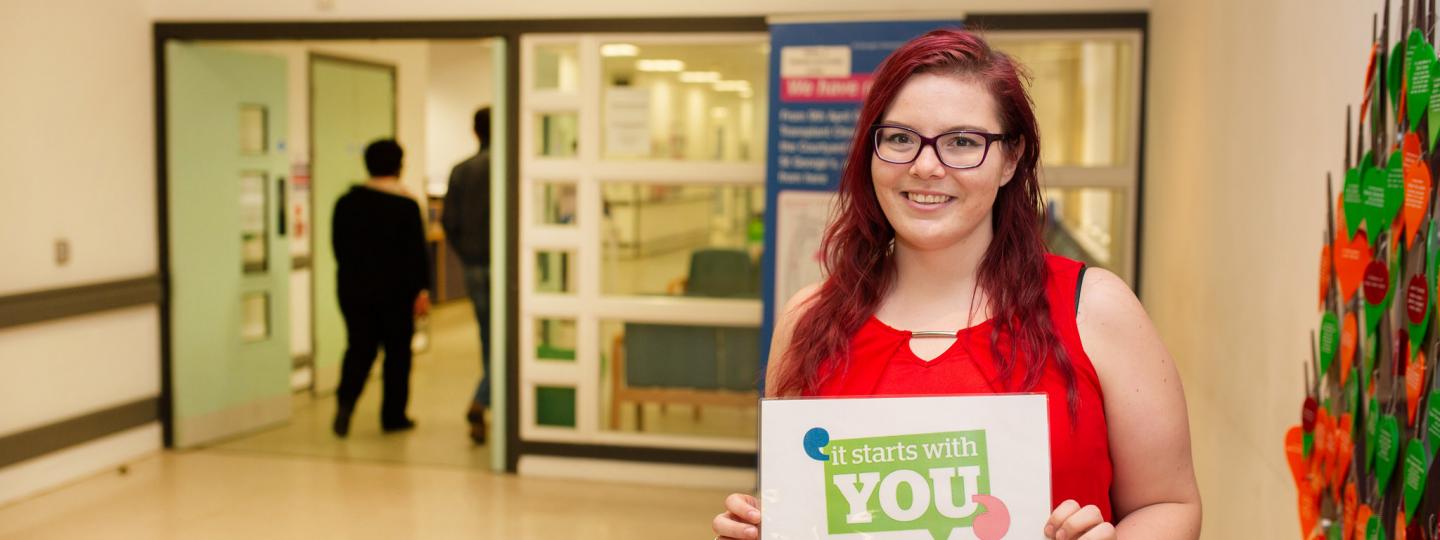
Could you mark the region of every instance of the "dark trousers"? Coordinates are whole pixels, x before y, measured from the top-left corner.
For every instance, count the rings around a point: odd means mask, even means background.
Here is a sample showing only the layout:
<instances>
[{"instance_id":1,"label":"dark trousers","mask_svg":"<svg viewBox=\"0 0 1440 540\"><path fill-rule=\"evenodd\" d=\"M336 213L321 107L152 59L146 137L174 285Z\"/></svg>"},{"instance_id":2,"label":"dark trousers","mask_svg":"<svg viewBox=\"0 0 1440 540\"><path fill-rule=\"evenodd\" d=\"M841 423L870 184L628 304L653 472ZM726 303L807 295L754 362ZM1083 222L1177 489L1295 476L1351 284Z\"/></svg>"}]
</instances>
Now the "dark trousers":
<instances>
[{"instance_id":1,"label":"dark trousers","mask_svg":"<svg viewBox=\"0 0 1440 540\"><path fill-rule=\"evenodd\" d=\"M397 426L405 423L412 361L411 343L414 331L413 305L408 302L347 302L342 299L341 308L347 330L347 349L343 358L341 378L337 392L338 404L341 411L352 411L364 387L380 347L384 346L383 387L380 419L382 426Z\"/></svg>"},{"instance_id":2,"label":"dark trousers","mask_svg":"<svg viewBox=\"0 0 1440 540\"><path fill-rule=\"evenodd\" d=\"M488 349L490 342L490 283L488 266L466 265L464 271L465 283L479 328L481 345L480 352L482 368L482 375L472 399L474 405L485 408L490 407L490 357Z\"/></svg>"}]
</instances>

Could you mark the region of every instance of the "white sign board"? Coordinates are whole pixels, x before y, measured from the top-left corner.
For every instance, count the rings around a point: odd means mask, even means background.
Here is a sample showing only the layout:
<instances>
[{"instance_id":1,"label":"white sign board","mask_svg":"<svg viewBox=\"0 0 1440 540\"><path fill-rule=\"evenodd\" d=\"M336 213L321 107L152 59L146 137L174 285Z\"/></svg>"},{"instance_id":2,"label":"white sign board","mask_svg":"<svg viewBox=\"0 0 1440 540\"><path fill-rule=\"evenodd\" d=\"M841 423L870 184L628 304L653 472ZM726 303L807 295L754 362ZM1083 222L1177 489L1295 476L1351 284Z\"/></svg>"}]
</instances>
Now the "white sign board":
<instances>
[{"instance_id":1,"label":"white sign board","mask_svg":"<svg viewBox=\"0 0 1440 540\"><path fill-rule=\"evenodd\" d=\"M1004 395L809 399L768 399L761 402L760 503L763 516L761 530L764 539L903 539L930 540L1040 538L1051 510L1050 459L1047 401L1045 394L1008 394Z\"/></svg>"}]
</instances>

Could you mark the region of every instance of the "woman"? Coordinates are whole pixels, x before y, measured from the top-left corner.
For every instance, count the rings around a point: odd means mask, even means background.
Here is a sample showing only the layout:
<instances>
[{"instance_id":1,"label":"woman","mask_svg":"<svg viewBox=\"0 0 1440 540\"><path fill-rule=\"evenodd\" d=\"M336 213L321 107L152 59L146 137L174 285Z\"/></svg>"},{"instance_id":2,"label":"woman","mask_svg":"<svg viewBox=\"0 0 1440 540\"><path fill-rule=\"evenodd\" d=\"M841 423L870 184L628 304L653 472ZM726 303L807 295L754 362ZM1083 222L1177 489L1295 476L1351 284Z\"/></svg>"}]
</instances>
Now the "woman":
<instances>
[{"instance_id":1,"label":"woman","mask_svg":"<svg viewBox=\"0 0 1440 540\"><path fill-rule=\"evenodd\" d=\"M1194 478L1183 390L1169 356L1139 302L1123 282L1109 272L1047 254L1041 238L1041 196L1037 178L1040 143L1034 114L1016 62L970 32L947 29L933 31L901 46L878 69L860 115L840 188L837 216L824 238L827 280L792 297L776 327L767 374L767 396L841 396L1044 392L1048 395L1052 453L1052 500L1057 503L1048 522L1011 526L1025 536L1029 526L1053 539L1196 538L1200 527L1200 501ZM711 525L719 538L758 538L761 508L752 496L732 493ZM919 331L955 332L955 338L913 337Z\"/></svg>"}]
</instances>

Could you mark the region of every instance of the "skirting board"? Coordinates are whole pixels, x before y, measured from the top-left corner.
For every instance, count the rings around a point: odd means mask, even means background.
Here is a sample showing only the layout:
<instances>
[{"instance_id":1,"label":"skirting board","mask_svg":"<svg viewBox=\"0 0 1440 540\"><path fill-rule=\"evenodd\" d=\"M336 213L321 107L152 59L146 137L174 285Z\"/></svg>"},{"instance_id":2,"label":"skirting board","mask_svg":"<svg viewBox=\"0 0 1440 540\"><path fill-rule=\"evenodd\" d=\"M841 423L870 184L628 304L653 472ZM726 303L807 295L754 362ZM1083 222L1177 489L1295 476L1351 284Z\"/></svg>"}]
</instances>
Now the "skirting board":
<instances>
[{"instance_id":1,"label":"skirting board","mask_svg":"<svg viewBox=\"0 0 1440 540\"><path fill-rule=\"evenodd\" d=\"M0 506L47 491L96 473L110 469L160 450L162 442L160 422L152 422L18 463L0 470Z\"/></svg>"},{"instance_id":2,"label":"skirting board","mask_svg":"<svg viewBox=\"0 0 1440 540\"><path fill-rule=\"evenodd\" d=\"M287 392L273 397L207 414L175 419L175 447L180 448L188 448L215 442L251 432L283 422L291 416L293 404L291 395Z\"/></svg>"},{"instance_id":3,"label":"skirting board","mask_svg":"<svg viewBox=\"0 0 1440 540\"><path fill-rule=\"evenodd\" d=\"M571 479L675 487L724 489L739 492L752 492L757 486L756 470L746 468L720 467L710 466L643 463L596 459L530 455L521 455L516 469L519 475L546 478ZM724 501L717 500L717 506Z\"/></svg>"}]
</instances>

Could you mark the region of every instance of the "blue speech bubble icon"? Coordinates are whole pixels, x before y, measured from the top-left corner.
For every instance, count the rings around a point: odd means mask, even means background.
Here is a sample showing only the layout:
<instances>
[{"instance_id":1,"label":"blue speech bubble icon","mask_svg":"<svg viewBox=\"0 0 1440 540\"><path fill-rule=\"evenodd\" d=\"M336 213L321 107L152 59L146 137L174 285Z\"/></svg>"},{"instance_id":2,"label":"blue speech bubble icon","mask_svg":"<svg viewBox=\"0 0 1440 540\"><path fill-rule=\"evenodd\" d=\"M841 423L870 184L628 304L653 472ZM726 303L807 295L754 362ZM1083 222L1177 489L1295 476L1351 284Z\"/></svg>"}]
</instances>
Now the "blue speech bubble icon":
<instances>
[{"instance_id":1,"label":"blue speech bubble icon","mask_svg":"<svg viewBox=\"0 0 1440 540\"><path fill-rule=\"evenodd\" d=\"M806 453L810 458L819 461L829 461L830 457L820 451L830 443L830 437L828 432L825 428L816 427L807 431L803 439L803 446Z\"/></svg>"}]
</instances>

